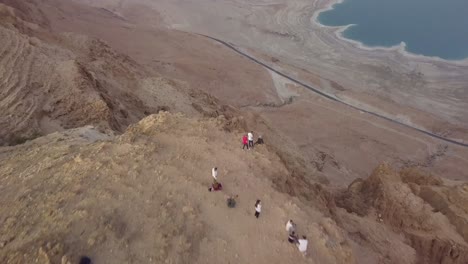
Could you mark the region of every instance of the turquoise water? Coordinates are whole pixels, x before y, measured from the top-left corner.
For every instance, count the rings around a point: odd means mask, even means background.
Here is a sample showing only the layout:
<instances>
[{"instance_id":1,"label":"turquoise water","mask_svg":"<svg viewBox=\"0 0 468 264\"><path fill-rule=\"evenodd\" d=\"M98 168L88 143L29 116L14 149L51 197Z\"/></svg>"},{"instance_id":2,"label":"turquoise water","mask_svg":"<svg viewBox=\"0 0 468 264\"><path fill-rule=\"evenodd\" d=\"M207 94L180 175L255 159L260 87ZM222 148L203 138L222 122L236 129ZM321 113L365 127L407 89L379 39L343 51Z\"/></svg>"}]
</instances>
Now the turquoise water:
<instances>
[{"instance_id":1,"label":"turquoise water","mask_svg":"<svg viewBox=\"0 0 468 264\"><path fill-rule=\"evenodd\" d=\"M334 5L333 9L319 14L318 20L322 25L337 26L353 25L343 32L343 37L358 41L369 47L389 47L398 45L402 42L406 42L406 50L415 54L438 57L450 60L458 60L468 58L468 0L346 0L342 3Z\"/></svg>"}]
</instances>

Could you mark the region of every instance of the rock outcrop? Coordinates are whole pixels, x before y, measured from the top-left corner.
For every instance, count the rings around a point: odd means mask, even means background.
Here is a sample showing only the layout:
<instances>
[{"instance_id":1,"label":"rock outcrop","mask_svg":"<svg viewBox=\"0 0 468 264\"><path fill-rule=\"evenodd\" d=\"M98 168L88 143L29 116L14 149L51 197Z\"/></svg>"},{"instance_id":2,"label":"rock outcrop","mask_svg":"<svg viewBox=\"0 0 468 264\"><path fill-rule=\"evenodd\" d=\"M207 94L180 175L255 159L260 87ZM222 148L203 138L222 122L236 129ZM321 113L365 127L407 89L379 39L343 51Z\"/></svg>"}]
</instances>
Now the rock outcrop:
<instances>
[{"instance_id":1,"label":"rock outcrop","mask_svg":"<svg viewBox=\"0 0 468 264\"><path fill-rule=\"evenodd\" d=\"M369 178L355 180L344 193L337 195L336 202L339 207L345 208L348 212L357 214L362 217L370 217L389 227L396 233L402 234L406 237L408 245L414 248L418 256L417 263L468 263L468 245L466 241L466 201L468 194L463 186L448 187L444 185L442 180L429 175L424 175L414 170L404 170L398 173L385 164L378 167Z\"/></svg>"}]
</instances>

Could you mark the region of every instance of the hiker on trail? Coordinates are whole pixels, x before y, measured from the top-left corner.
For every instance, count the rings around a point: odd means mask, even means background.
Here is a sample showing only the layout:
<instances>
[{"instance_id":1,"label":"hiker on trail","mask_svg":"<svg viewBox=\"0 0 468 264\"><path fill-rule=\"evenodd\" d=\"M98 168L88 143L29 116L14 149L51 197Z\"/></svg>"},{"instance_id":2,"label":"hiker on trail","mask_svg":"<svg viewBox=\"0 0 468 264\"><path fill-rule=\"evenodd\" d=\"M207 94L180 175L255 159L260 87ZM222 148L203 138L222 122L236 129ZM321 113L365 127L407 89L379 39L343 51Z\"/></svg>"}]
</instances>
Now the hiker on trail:
<instances>
[{"instance_id":1,"label":"hiker on trail","mask_svg":"<svg viewBox=\"0 0 468 264\"><path fill-rule=\"evenodd\" d=\"M233 195L235 196L230 196L227 200L227 206L230 208L234 208L236 205L236 200L234 199L238 198L238 195Z\"/></svg>"},{"instance_id":2,"label":"hiker on trail","mask_svg":"<svg viewBox=\"0 0 468 264\"><path fill-rule=\"evenodd\" d=\"M264 143L263 139L261 135L259 135L256 143L254 144L262 145L260 144L264 144Z\"/></svg>"},{"instance_id":3,"label":"hiker on trail","mask_svg":"<svg viewBox=\"0 0 468 264\"><path fill-rule=\"evenodd\" d=\"M289 220L286 224L286 231L289 233L294 233L295 229L296 231L296 226L294 222L292 221L294 220Z\"/></svg>"},{"instance_id":4,"label":"hiker on trail","mask_svg":"<svg viewBox=\"0 0 468 264\"><path fill-rule=\"evenodd\" d=\"M259 216L261 212L261 201L259 200L257 200L255 204L255 217L258 218L259 218Z\"/></svg>"},{"instance_id":5,"label":"hiker on trail","mask_svg":"<svg viewBox=\"0 0 468 264\"><path fill-rule=\"evenodd\" d=\"M249 132L248 133L248 143L249 147L253 148L254 146L254 140L253 131Z\"/></svg>"},{"instance_id":6,"label":"hiker on trail","mask_svg":"<svg viewBox=\"0 0 468 264\"><path fill-rule=\"evenodd\" d=\"M298 243L298 238L294 231L293 230L290 234L289 232L288 238L288 242L290 242L292 244Z\"/></svg>"},{"instance_id":7,"label":"hiker on trail","mask_svg":"<svg viewBox=\"0 0 468 264\"><path fill-rule=\"evenodd\" d=\"M305 235L304 234L300 240L299 238L297 242L297 246L299 250L299 251L305 255L306 255L307 248L308 242L308 241Z\"/></svg>"},{"instance_id":8,"label":"hiker on trail","mask_svg":"<svg viewBox=\"0 0 468 264\"><path fill-rule=\"evenodd\" d=\"M247 150L249 150L248 139L247 135L244 135L242 138L243 145L243 149L245 149L247 146Z\"/></svg>"},{"instance_id":9,"label":"hiker on trail","mask_svg":"<svg viewBox=\"0 0 468 264\"><path fill-rule=\"evenodd\" d=\"M211 191L215 191L222 190L222 184L217 181L218 179L218 169L219 168L215 167L213 168L212 169L212 176L214 179L212 186L208 189L211 193Z\"/></svg>"},{"instance_id":10,"label":"hiker on trail","mask_svg":"<svg viewBox=\"0 0 468 264\"><path fill-rule=\"evenodd\" d=\"M223 188L221 183L218 183L215 179L213 183L211 186L211 187L208 188L209 192L215 191L219 191L223 189L221 188Z\"/></svg>"}]
</instances>

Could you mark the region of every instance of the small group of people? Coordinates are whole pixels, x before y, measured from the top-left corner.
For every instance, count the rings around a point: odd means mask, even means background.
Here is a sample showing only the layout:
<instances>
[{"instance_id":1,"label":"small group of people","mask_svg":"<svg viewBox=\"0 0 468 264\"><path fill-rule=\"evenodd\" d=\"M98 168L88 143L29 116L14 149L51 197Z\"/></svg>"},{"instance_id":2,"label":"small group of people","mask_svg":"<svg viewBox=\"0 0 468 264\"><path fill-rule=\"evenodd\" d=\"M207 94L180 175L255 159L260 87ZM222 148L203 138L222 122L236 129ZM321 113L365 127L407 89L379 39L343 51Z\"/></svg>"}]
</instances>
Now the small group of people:
<instances>
[{"instance_id":1,"label":"small group of people","mask_svg":"<svg viewBox=\"0 0 468 264\"><path fill-rule=\"evenodd\" d=\"M296 234L296 224L292 221L294 220L289 220L286 224L286 230L288 233L288 241L292 244L296 244L300 252L305 255L307 250L308 242L307 238L304 234L300 239Z\"/></svg>"},{"instance_id":2,"label":"small group of people","mask_svg":"<svg viewBox=\"0 0 468 264\"><path fill-rule=\"evenodd\" d=\"M243 149L247 148L247 150L251 149L257 144L264 144L263 138L260 134L257 139L257 142L254 143L254 136L253 131L251 131L246 134L243 135L242 140L243 145Z\"/></svg>"},{"instance_id":3,"label":"small group of people","mask_svg":"<svg viewBox=\"0 0 468 264\"><path fill-rule=\"evenodd\" d=\"M296 232L296 225L293 220L289 220L286 224L286 230L288 233L288 242L296 245L298 249L302 254L306 255L308 243L307 237L304 234L300 239ZM210 191L215 191L222 190L222 185L218 181L218 167L213 167L212 172L213 182L211 186L208 190ZM226 202L229 208L234 208L236 205L236 200L238 197L238 195L232 195L227 198ZM255 210L254 216L258 219L261 213L262 203L261 205L261 200L257 199L254 206ZM251 132L248 134L252 134L252 136L248 138L248 148L250 145L250 141L252 141L252 147L253 145L253 133Z\"/></svg>"},{"instance_id":4,"label":"small group of people","mask_svg":"<svg viewBox=\"0 0 468 264\"><path fill-rule=\"evenodd\" d=\"M218 182L218 169L219 168L216 167L212 168L212 172L213 182L211 186L208 190L211 192L213 191L217 191L222 190L222 184ZM238 195L232 195L227 198L227 203L228 207L233 208L234 208L236 204L236 200L234 199L238 198ZM255 214L254 214L257 219L259 218L261 211L261 201L257 200L255 204Z\"/></svg>"}]
</instances>

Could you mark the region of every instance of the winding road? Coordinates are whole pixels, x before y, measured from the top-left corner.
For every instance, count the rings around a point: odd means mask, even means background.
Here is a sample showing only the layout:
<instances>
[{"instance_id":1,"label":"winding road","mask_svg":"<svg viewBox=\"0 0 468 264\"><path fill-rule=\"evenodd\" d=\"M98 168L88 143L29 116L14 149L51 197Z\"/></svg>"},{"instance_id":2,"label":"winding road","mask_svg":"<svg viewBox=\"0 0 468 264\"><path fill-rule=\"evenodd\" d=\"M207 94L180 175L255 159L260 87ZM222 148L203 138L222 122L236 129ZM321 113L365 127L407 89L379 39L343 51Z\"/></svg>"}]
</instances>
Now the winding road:
<instances>
[{"instance_id":1,"label":"winding road","mask_svg":"<svg viewBox=\"0 0 468 264\"><path fill-rule=\"evenodd\" d=\"M235 47L234 45L213 37L201 34L197 34L199 35L212 40L223 45L228 48L234 51L244 57L291 81L319 95L328 99L344 105L351 108L385 120L416 131L436 139L455 145L468 148L468 143L466 143L455 140L438 135L429 131L412 126L391 118L385 116L371 111L369 111L351 104L350 104L322 91L311 86L303 82L288 75L277 70L263 62L249 55Z\"/></svg>"}]
</instances>

